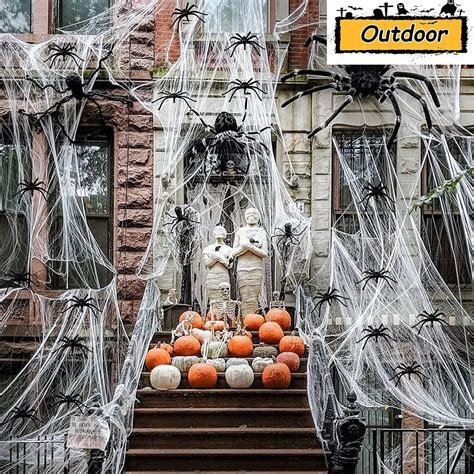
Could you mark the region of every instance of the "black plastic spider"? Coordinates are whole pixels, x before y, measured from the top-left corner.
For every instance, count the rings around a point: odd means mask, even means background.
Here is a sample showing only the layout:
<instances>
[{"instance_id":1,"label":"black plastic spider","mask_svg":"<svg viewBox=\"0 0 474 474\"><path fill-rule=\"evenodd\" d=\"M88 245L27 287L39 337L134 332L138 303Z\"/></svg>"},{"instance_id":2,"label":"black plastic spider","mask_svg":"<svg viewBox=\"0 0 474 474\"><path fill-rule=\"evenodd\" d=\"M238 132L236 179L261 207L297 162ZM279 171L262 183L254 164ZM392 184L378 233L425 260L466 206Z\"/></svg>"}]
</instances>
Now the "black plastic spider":
<instances>
[{"instance_id":1,"label":"black plastic spider","mask_svg":"<svg viewBox=\"0 0 474 474\"><path fill-rule=\"evenodd\" d=\"M61 313L64 313L76 309L82 310L86 308L90 309L95 315L96 311L100 312L100 309L93 303L94 299L91 297L81 297L73 296L72 298L67 300L67 304L72 303L71 305L66 307Z\"/></svg>"},{"instance_id":2,"label":"black plastic spider","mask_svg":"<svg viewBox=\"0 0 474 474\"><path fill-rule=\"evenodd\" d=\"M366 332L368 333L355 343L359 343L365 340L363 345L362 350L364 349L371 338L375 338L374 339L377 343L379 338L383 338L387 343L391 347L392 347L388 340L389 339L395 341L395 339L387 333L390 329L382 324L381 323L378 327L374 327L370 325L366 328L362 330L363 333Z\"/></svg>"},{"instance_id":3,"label":"black plastic spider","mask_svg":"<svg viewBox=\"0 0 474 474\"><path fill-rule=\"evenodd\" d=\"M103 115L102 108L97 99L106 99L110 101L114 101L129 105L131 102L130 98L94 90L86 91L87 87L96 79L102 68L104 62L109 58L113 51L111 49L105 56L99 59L97 67L92 72L87 80L83 82L82 78L76 74L67 76L65 80L66 85L66 89L60 89L52 84L47 84L43 86L33 79L27 76L27 80L43 91L50 89L64 96L43 112L29 113L22 109L19 110L19 113L33 120L33 124L37 130L41 129L41 123L46 117L51 117L67 138L71 144L77 143L73 138L68 135L60 119L60 114L62 106L74 100L79 104L85 101L92 102L96 107L98 111L99 122L103 128L107 124Z\"/></svg>"},{"instance_id":4,"label":"black plastic spider","mask_svg":"<svg viewBox=\"0 0 474 474\"><path fill-rule=\"evenodd\" d=\"M16 422L16 421L20 420L22 422L28 420L32 420L36 428L38 428L41 421L35 414L35 409L29 408L25 405L21 405L23 406L13 408L12 410L2 423L3 424L11 423L11 428L13 428Z\"/></svg>"},{"instance_id":5,"label":"black plastic spider","mask_svg":"<svg viewBox=\"0 0 474 474\"><path fill-rule=\"evenodd\" d=\"M87 352L92 353L92 350L86 346L83 342L86 338L77 336L73 338L71 338L64 336L57 341L62 345L53 351L53 354L58 352L62 353L70 348L73 353L76 349L81 352L84 357L87 357Z\"/></svg>"},{"instance_id":6,"label":"black plastic spider","mask_svg":"<svg viewBox=\"0 0 474 474\"><path fill-rule=\"evenodd\" d=\"M344 306L347 307L347 304L342 300L348 300L349 298L338 295L339 290L335 288L331 289L329 286L326 293L318 292L313 300L318 299L320 300L315 304L315 309L318 308L318 316L320 316L321 309L323 305L326 301L330 307L333 301L337 301Z\"/></svg>"},{"instance_id":7,"label":"black plastic spider","mask_svg":"<svg viewBox=\"0 0 474 474\"><path fill-rule=\"evenodd\" d=\"M366 286L370 280L374 280L377 285L379 280L385 280L392 290L393 288L390 282L397 283L395 279L389 276L389 271L383 268L379 270L367 270L361 273L367 275L359 281L355 282L357 284L365 282L362 288L363 291L366 287Z\"/></svg>"},{"instance_id":8,"label":"black plastic spider","mask_svg":"<svg viewBox=\"0 0 474 474\"><path fill-rule=\"evenodd\" d=\"M443 319L446 315L438 309L435 309L435 311L431 313L424 311L417 315L418 318L423 318L419 322L412 326L413 329L420 325L419 329L418 329L417 333L419 335L425 324L431 324L432 329L435 322L443 324L449 327L449 323Z\"/></svg>"},{"instance_id":9,"label":"black plastic spider","mask_svg":"<svg viewBox=\"0 0 474 474\"><path fill-rule=\"evenodd\" d=\"M190 109L192 108L189 101L196 102L196 100L190 97L188 92L183 91L172 92L168 91L161 92L161 96L151 102L153 103L160 102L158 109L159 111L166 100L172 100L173 103L176 103L176 100L183 100Z\"/></svg>"},{"instance_id":10,"label":"black plastic spider","mask_svg":"<svg viewBox=\"0 0 474 474\"><path fill-rule=\"evenodd\" d=\"M77 67L80 67L83 59L74 52L77 51L75 44L69 43L65 43L62 45L54 44L50 46L49 50L52 54L44 61L47 63L51 61L50 67L53 68L58 58L62 58L62 61L65 61L68 57L72 58Z\"/></svg>"},{"instance_id":11,"label":"black plastic spider","mask_svg":"<svg viewBox=\"0 0 474 474\"><path fill-rule=\"evenodd\" d=\"M371 198L378 199L385 199L390 202L393 207L395 203L394 199L388 194L388 188L384 184L380 182L379 184L375 184L369 183L363 187L363 190L367 192L358 204L364 204L364 210L367 210L367 206Z\"/></svg>"},{"instance_id":12,"label":"black plastic spider","mask_svg":"<svg viewBox=\"0 0 474 474\"><path fill-rule=\"evenodd\" d=\"M200 224L199 219L194 221L193 217L197 217L197 213L195 209L190 205L185 206L175 206L174 210L175 214L174 216L167 212L166 211L166 216L170 217L171 221L165 223L163 226L171 225L170 233L173 233L177 228L181 223L183 228L191 228L195 224Z\"/></svg>"},{"instance_id":13,"label":"black plastic spider","mask_svg":"<svg viewBox=\"0 0 474 474\"><path fill-rule=\"evenodd\" d=\"M231 50L230 57L233 57L237 47L243 45L245 51L249 44L256 52L258 56L261 56L259 49L264 50L264 49L258 42L258 37L250 32L249 31L246 35L242 35L238 33L234 35L230 38L230 41L235 40L235 42L230 44L224 51Z\"/></svg>"},{"instance_id":14,"label":"black plastic spider","mask_svg":"<svg viewBox=\"0 0 474 474\"><path fill-rule=\"evenodd\" d=\"M395 375L388 380L396 380L395 387L399 385L401 379L403 375L408 375L408 379L411 380L411 375L417 375L420 380L427 379L427 377L418 369L423 369L417 362L413 362L409 365L403 364L398 365L395 369ZM397 374L397 369L401 371Z\"/></svg>"},{"instance_id":15,"label":"black plastic spider","mask_svg":"<svg viewBox=\"0 0 474 474\"><path fill-rule=\"evenodd\" d=\"M10 272L6 274L4 278L7 284L6 288L6 292L13 288L19 287L23 289L27 289L33 291L34 291L32 287L33 281L33 275L29 271L25 270L22 272Z\"/></svg>"},{"instance_id":16,"label":"black plastic spider","mask_svg":"<svg viewBox=\"0 0 474 474\"><path fill-rule=\"evenodd\" d=\"M36 191L40 192L40 193L46 201L51 193L42 186L47 184L43 181L41 181L37 178L32 181L25 180L19 183L18 186L23 188L13 195L13 197L18 196L20 200L23 196L23 195L29 192L32 194Z\"/></svg>"},{"instance_id":17,"label":"black plastic spider","mask_svg":"<svg viewBox=\"0 0 474 474\"><path fill-rule=\"evenodd\" d=\"M253 92L261 102L263 97L259 94L267 94L259 85L258 81L251 78L247 81L242 81L238 79L229 82L227 91L221 95L225 96L230 93L229 103L232 100L234 96L238 91L243 90L245 95L249 95Z\"/></svg>"},{"instance_id":18,"label":"black plastic spider","mask_svg":"<svg viewBox=\"0 0 474 474\"><path fill-rule=\"evenodd\" d=\"M347 93L346 98L326 120L323 124L309 133L308 138L312 137L324 129L346 108L357 98L375 97L381 104L388 98L391 102L396 118L393 130L387 145L390 150L399 131L402 116L398 101L394 93L398 90L406 93L421 103L428 128L432 128L432 122L426 100L412 88L396 82L399 79L412 79L423 82L426 86L436 107L440 107L440 102L430 79L424 75L410 72L395 71L390 76L385 76L392 67L388 65L347 65L343 67L347 75L343 75L330 71L315 69L296 70L283 76L281 80L284 82L291 78L302 75L326 78L332 82L326 84L318 85L299 93L282 104L283 108L301 97L325 90L332 89L339 92ZM305 46L309 46L312 41L326 43L325 39L318 35L313 35L306 40Z\"/></svg>"},{"instance_id":19,"label":"black plastic spider","mask_svg":"<svg viewBox=\"0 0 474 474\"><path fill-rule=\"evenodd\" d=\"M192 5L188 2L184 8L180 9L181 8L176 8L171 15L176 17L170 27L171 30L177 22L178 28L180 27L181 21L185 20L187 22L191 21L190 17L193 16L195 17L203 23L205 22L203 17L208 15L204 13L197 10L197 6L193 4Z\"/></svg>"},{"instance_id":20,"label":"black plastic spider","mask_svg":"<svg viewBox=\"0 0 474 474\"><path fill-rule=\"evenodd\" d=\"M82 407L87 410L89 408L82 403L80 394L67 394L60 392L54 397L58 400L53 404L54 409L55 408L62 405L66 405L67 409L69 410L71 406L75 406L83 413Z\"/></svg>"},{"instance_id":21,"label":"black plastic spider","mask_svg":"<svg viewBox=\"0 0 474 474\"><path fill-rule=\"evenodd\" d=\"M298 238L306 230L306 226L299 232L297 232L300 225L295 227L290 221L284 224L283 228L278 227L275 229L276 233L271 237L271 240L276 239L276 246L278 250L282 253L280 249L285 247L290 244L295 246L301 244Z\"/></svg>"}]
</instances>

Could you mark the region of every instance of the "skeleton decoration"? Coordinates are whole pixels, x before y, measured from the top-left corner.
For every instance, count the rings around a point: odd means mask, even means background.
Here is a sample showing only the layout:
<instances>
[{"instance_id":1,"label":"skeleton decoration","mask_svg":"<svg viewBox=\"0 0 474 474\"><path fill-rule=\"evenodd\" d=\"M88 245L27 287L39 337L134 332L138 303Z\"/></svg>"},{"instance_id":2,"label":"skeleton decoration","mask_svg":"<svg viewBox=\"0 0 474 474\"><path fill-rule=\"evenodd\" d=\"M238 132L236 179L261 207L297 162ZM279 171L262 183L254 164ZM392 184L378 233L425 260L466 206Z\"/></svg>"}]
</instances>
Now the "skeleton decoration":
<instances>
[{"instance_id":1,"label":"skeleton decoration","mask_svg":"<svg viewBox=\"0 0 474 474\"><path fill-rule=\"evenodd\" d=\"M166 299L164 303L164 306L168 306L175 305L178 303L177 292L175 288L171 288L168 292Z\"/></svg>"},{"instance_id":2,"label":"skeleton decoration","mask_svg":"<svg viewBox=\"0 0 474 474\"><path fill-rule=\"evenodd\" d=\"M241 322L241 302L237 300L231 300L230 296L231 289L229 283L222 283L219 285L220 295L219 299L213 300L210 301L210 310L211 320L222 320L227 326L235 328L237 324Z\"/></svg>"},{"instance_id":3,"label":"skeleton decoration","mask_svg":"<svg viewBox=\"0 0 474 474\"><path fill-rule=\"evenodd\" d=\"M184 320L179 323L178 324L174 330L172 330L171 344L173 344L176 339L182 336L185 336L190 334L193 327L193 323L192 322L194 317L191 313L186 315Z\"/></svg>"},{"instance_id":4,"label":"skeleton decoration","mask_svg":"<svg viewBox=\"0 0 474 474\"><path fill-rule=\"evenodd\" d=\"M274 291L272 294L272 299L270 303L270 309L276 308L277 309L285 309L285 304L284 300L281 299L280 295L281 295L279 291Z\"/></svg>"}]
</instances>

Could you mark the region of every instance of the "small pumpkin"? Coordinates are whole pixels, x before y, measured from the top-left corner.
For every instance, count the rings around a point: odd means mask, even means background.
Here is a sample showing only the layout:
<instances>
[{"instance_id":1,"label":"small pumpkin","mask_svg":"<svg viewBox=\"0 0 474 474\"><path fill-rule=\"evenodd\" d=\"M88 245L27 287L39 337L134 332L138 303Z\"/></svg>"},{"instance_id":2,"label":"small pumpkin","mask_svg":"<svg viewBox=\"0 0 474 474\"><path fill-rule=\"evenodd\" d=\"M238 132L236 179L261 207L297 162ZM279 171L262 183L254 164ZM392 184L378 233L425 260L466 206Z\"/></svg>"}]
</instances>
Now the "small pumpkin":
<instances>
[{"instance_id":1,"label":"small pumpkin","mask_svg":"<svg viewBox=\"0 0 474 474\"><path fill-rule=\"evenodd\" d=\"M262 358L271 357L269 358L278 356L278 351L275 347L267 345L262 342L253 350L253 356L256 357L264 357Z\"/></svg>"},{"instance_id":2,"label":"small pumpkin","mask_svg":"<svg viewBox=\"0 0 474 474\"><path fill-rule=\"evenodd\" d=\"M201 345L199 341L192 335L187 336L182 336L177 339L174 344L174 351L176 355L181 356L191 356L200 354Z\"/></svg>"},{"instance_id":3,"label":"small pumpkin","mask_svg":"<svg viewBox=\"0 0 474 474\"><path fill-rule=\"evenodd\" d=\"M207 363L198 363L191 367L188 373L188 382L192 388L213 388L217 384L218 376L216 368L212 365Z\"/></svg>"},{"instance_id":4,"label":"small pumpkin","mask_svg":"<svg viewBox=\"0 0 474 474\"><path fill-rule=\"evenodd\" d=\"M260 341L269 344L278 344L279 342L284 336L283 330L279 324L275 322L268 321L263 324L259 329L259 337Z\"/></svg>"},{"instance_id":5,"label":"small pumpkin","mask_svg":"<svg viewBox=\"0 0 474 474\"><path fill-rule=\"evenodd\" d=\"M257 357L253 360L252 365L252 369L257 373L262 373L266 366L267 366L274 363L274 359L272 358L267 358Z\"/></svg>"},{"instance_id":6,"label":"small pumpkin","mask_svg":"<svg viewBox=\"0 0 474 474\"><path fill-rule=\"evenodd\" d=\"M228 351L230 356L235 357L251 357L253 350L253 343L251 339L246 335L241 335L237 334L230 338L228 345Z\"/></svg>"},{"instance_id":7,"label":"small pumpkin","mask_svg":"<svg viewBox=\"0 0 474 474\"><path fill-rule=\"evenodd\" d=\"M203 321L200 315L196 312L189 308L189 310L182 313L179 318L179 322L181 322L185 320L189 315L192 315L193 319L192 320L192 324L193 328L202 328L203 324Z\"/></svg>"},{"instance_id":8,"label":"small pumpkin","mask_svg":"<svg viewBox=\"0 0 474 474\"><path fill-rule=\"evenodd\" d=\"M204 330L196 328L192 328L194 329L191 329L191 334L198 339L202 345L205 341L210 339L212 335L211 331Z\"/></svg>"},{"instance_id":9,"label":"small pumpkin","mask_svg":"<svg viewBox=\"0 0 474 474\"><path fill-rule=\"evenodd\" d=\"M184 373L188 372L192 365L193 365L199 362L199 358L196 356L175 356L172 360L171 364L179 369L180 372Z\"/></svg>"},{"instance_id":10,"label":"small pumpkin","mask_svg":"<svg viewBox=\"0 0 474 474\"><path fill-rule=\"evenodd\" d=\"M226 357L228 354L227 344L223 341L215 341L207 340L202 346L201 351L201 355L206 358L211 359Z\"/></svg>"},{"instance_id":11,"label":"small pumpkin","mask_svg":"<svg viewBox=\"0 0 474 474\"><path fill-rule=\"evenodd\" d=\"M283 331L289 330L291 326L291 317L289 313L286 309L282 308L272 308L267 312L265 319L266 321L275 322L279 324Z\"/></svg>"},{"instance_id":12,"label":"small pumpkin","mask_svg":"<svg viewBox=\"0 0 474 474\"><path fill-rule=\"evenodd\" d=\"M207 363L213 365L216 369L216 371L220 373L224 373L226 369L226 362L224 358L219 358L215 359L209 359L205 361Z\"/></svg>"},{"instance_id":13,"label":"small pumpkin","mask_svg":"<svg viewBox=\"0 0 474 474\"><path fill-rule=\"evenodd\" d=\"M262 374L262 382L265 388L272 389L284 389L288 388L291 382L291 373L287 365L282 363L274 363L267 366L264 370Z\"/></svg>"},{"instance_id":14,"label":"small pumpkin","mask_svg":"<svg viewBox=\"0 0 474 474\"><path fill-rule=\"evenodd\" d=\"M226 362L226 371L230 366L237 365L249 365L248 361L246 359L242 358L229 358Z\"/></svg>"},{"instance_id":15,"label":"small pumpkin","mask_svg":"<svg viewBox=\"0 0 474 474\"><path fill-rule=\"evenodd\" d=\"M172 358L174 354L174 349L172 345L164 342L159 342L158 345L158 347L164 349L169 353Z\"/></svg>"},{"instance_id":16,"label":"small pumpkin","mask_svg":"<svg viewBox=\"0 0 474 474\"><path fill-rule=\"evenodd\" d=\"M161 365L154 368L153 369L150 374L150 382L153 388L160 390L172 390L177 389L181 381L181 374L178 368L171 365Z\"/></svg>"},{"instance_id":17,"label":"small pumpkin","mask_svg":"<svg viewBox=\"0 0 474 474\"><path fill-rule=\"evenodd\" d=\"M285 336L282 338L279 344L279 348L280 352L292 352L296 353L300 357L304 355L305 351L305 347L304 342L302 338L296 335L296 332L293 332L291 335Z\"/></svg>"},{"instance_id":18,"label":"small pumpkin","mask_svg":"<svg viewBox=\"0 0 474 474\"><path fill-rule=\"evenodd\" d=\"M276 360L277 362L286 364L290 370L290 372L297 372L300 366L300 358L297 353L291 352L283 352L277 356Z\"/></svg>"},{"instance_id":19,"label":"small pumpkin","mask_svg":"<svg viewBox=\"0 0 474 474\"><path fill-rule=\"evenodd\" d=\"M167 365L171 364L171 357L169 353L165 349L161 348L158 345L148 351L146 355L145 364L148 370L151 370L156 367L162 365Z\"/></svg>"},{"instance_id":20,"label":"small pumpkin","mask_svg":"<svg viewBox=\"0 0 474 474\"><path fill-rule=\"evenodd\" d=\"M250 331L258 331L261 325L265 322L265 318L261 315L257 314L249 314L245 316L244 321L244 326Z\"/></svg>"},{"instance_id":21,"label":"small pumpkin","mask_svg":"<svg viewBox=\"0 0 474 474\"><path fill-rule=\"evenodd\" d=\"M251 367L247 364L241 364L239 365L233 365L228 368L225 373L225 378L227 383L231 388L236 389L244 389L248 388L253 384L254 380L254 373Z\"/></svg>"},{"instance_id":22,"label":"small pumpkin","mask_svg":"<svg viewBox=\"0 0 474 474\"><path fill-rule=\"evenodd\" d=\"M226 326L225 322L221 320L216 320L218 321L214 321L214 327L215 331L223 331L226 327ZM204 326L204 327L206 330L210 330L212 329L212 325L211 321L207 321Z\"/></svg>"}]
</instances>

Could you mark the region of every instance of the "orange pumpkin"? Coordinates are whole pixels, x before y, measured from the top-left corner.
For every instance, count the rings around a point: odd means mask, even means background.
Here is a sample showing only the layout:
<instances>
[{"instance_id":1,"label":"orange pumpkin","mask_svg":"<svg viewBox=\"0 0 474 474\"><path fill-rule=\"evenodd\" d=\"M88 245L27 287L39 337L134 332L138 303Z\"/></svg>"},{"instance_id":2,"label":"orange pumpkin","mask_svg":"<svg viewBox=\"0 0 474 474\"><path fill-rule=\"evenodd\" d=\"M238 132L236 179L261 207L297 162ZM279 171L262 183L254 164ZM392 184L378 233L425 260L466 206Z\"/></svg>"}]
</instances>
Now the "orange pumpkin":
<instances>
[{"instance_id":1,"label":"orange pumpkin","mask_svg":"<svg viewBox=\"0 0 474 474\"><path fill-rule=\"evenodd\" d=\"M174 355L174 350L173 346L167 343L161 342L159 342L157 346L160 348L164 349L169 353L171 357Z\"/></svg>"},{"instance_id":2,"label":"orange pumpkin","mask_svg":"<svg viewBox=\"0 0 474 474\"><path fill-rule=\"evenodd\" d=\"M241 334L233 336L228 343L228 352L231 357L251 357L253 350L253 343L251 339L246 335Z\"/></svg>"},{"instance_id":3,"label":"orange pumpkin","mask_svg":"<svg viewBox=\"0 0 474 474\"><path fill-rule=\"evenodd\" d=\"M276 360L278 363L282 363L286 365L287 365L290 370L290 372L297 372L300 366L300 358L296 353L292 352L283 352L277 356Z\"/></svg>"},{"instance_id":4,"label":"orange pumpkin","mask_svg":"<svg viewBox=\"0 0 474 474\"><path fill-rule=\"evenodd\" d=\"M220 320L214 322L214 327L215 331L222 331L224 330L226 325L225 325L224 321ZM212 326L211 321L207 321L204 326L205 329L207 330L211 330L212 328Z\"/></svg>"},{"instance_id":5,"label":"orange pumpkin","mask_svg":"<svg viewBox=\"0 0 474 474\"><path fill-rule=\"evenodd\" d=\"M262 374L262 382L265 388L274 389L283 389L288 388L291 382L291 374L290 370L286 364L280 363L274 363L266 366Z\"/></svg>"},{"instance_id":6,"label":"orange pumpkin","mask_svg":"<svg viewBox=\"0 0 474 474\"><path fill-rule=\"evenodd\" d=\"M245 316L244 321L244 327L250 331L258 331L261 325L265 322L265 318L261 315L257 314L249 314Z\"/></svg>"},{"instance_id":7,"label":"orange pumpkin","mask_svg":"<svg viewBox=\"0 0 474 474\"><path fill-rule=\"evenodd\" d=\"M304 341L299 336L298 337L294 331L292 334L293 335L285 336L280 340L279 347L280 352L292 352L296 353L300 358L305 352L305 348Z\"/></svg>"},{"instance_id":8,"label":"orange pumpkin","mask_svg":"<svg viewBox=\"0 0 474 474\"><path fill-rule=\"evenodd\" d=\"M278 323L284 331L290 330L291 324L291 317L289 313L285 309L277 308L273 308L268 311L265 317L266 321L270 321Z\"/></svg>"},{"instance_id":9,"label":"orange pumpkin","mask_svg":"<svg viewBox=\"0 0 474 474\"><path fill-rule=\"evenodd\" d=\"M213 319L217 319L217 314L218 313L214 312L214 318L213 315L210 310L209 310L206 316L206 321L209 321Z\"/></svg>"},{"instance_id":10,"label":"orange pumpkin","mask_svg":"<svg viewBox=\"0 0 474 474\"><path fill-rule=\"evenodd\" d=\"M197 328L199 329L203 327L203 321L200 315L196 312L191 310L191 307L189 310L182 313L179 318L179 322L181 322L186 319L187 315L192 315L193 317L192 322L192 326L193 328Z\"/></svg>"},{"instance_id":11,"label":"orange pumpkin","mask_svg":"<svg viewBox=\"0 0 474 474\"><path fill-rule=\"evenodd\" d=\"M193 336L181 336L175 341L174 346L174 351L177 356L191 356L200 354L201 345L198 340L198 339Z\"/></svg>"},{"instance_id":12,"label":"orange pumpkin","mask_svg":"<svg viewBox=\"0 0 474 474\"><path fill-rule=\"evenodd\" d=\"M265 322L259 329L259 337L260 341L269 344L277 344L284 336L283 330L279 324L275 322Z\"/></svg>"},{"instance_id":13,"label":"orange pumpkin","mask_svg":"<svg viewBox=\"0 0 474 474\"><path fill-rule=\"evenodd\" d=\"M171 364L171 357L169 353L164 349L156 346L148 351L146 357L145 364L148 370L151 370L156 367L160 365L167 365Z\"/></svg>"},{"instance_id":14,"label":"orange pumpkin","mask_svg":"<svg viewBox=\"0 0 474 474\"><path fill-rule=\"evenodd\" d=\"M188 376L188 382L192 388L213 388L217 383L218 376L216 369L213 365L206 363L199 363L194 365L189 369Z\"/></svg>"}]
</instances>

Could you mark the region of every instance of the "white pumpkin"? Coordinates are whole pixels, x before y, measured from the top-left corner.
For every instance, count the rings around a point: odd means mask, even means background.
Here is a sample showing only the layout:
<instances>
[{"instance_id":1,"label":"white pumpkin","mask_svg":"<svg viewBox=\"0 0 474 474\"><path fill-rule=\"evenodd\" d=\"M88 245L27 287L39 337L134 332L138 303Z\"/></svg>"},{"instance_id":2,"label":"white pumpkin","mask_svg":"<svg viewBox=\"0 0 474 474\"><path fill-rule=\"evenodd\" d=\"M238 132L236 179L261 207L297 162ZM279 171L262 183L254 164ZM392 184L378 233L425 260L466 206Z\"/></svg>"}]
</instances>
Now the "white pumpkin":
<instances>
[{"instance_id":1,"label":"white pumpkin","mask_svg":"<svg viewBox=\"0 0 474 474\"><path fill-rule=\"evenodd\" d=\"M176 389L179 385L181 380L181 374L178 368L171 365L161 365L152 369L150 376L150 382L153 387L158 390L172 390Z\"/></svg>"},{"instance_id":2,"label":"white pumpkin","mask_svg":"<svg viewBox=\"0 0 474 474\"><path fill-rule=\"evenodd\" d=\"M255 373L262 373L266 366L267 366L274 363L274 359L272 358L267 358L257 357L253 360L252 365L252 367Z\"/></svg>"},{"instance_id":3,"label":"white pumpkin","mask_svg":"<svg viewBox=\"0 0 474 474\"><path fill-rule=\"evenodd\" d=\"M198 339L201 344L210 339L212 335L211 331L203 330L196 328L191 329L191 334Z\"/></svg>"},{"instance_id":4,"label":"white pumpkin","mask_svg":"<svg viewBox=\"0 0 474 474\"><path fill-rule=\"evenodd\" d=\"M225 378L227 383L231 388L238 389L244 389L250 387L254 381L254 373L251 367L247 364L241 364L237 365L233 365L228 368L225 373Z\"/></svg>"},{"instance_id":5,"label":"white pumpkin","mask_svg":"<svg viewBox=\"0 0 474 474\"><path fill-rule=\"evenodd\" d=\"M221 358L216 358L218 359L209 359L206 361L205 362L209 364L214 366L217 372L222 373L224 373L226 369L226 363L225 359Z\"/></svg>"},{"instance_id":6,"label":"white pumpkin","mask_svg":"<svg viewBox=\"0 0 474 474\"><path fill-rule=\"evenodd\" d=\"M201 353L205 358L212 359L226 357L228 353L227 346L226 342L220 341L206 341L201 348Z\"/></svg>"},{"instance_id":7,"label":"white pumpkin","mask_svg":"<svg viewBox=\"0 0 474 474\"><path fill-rule=\"evenodd\" d=\"M248 361L244 358L229 358L226 363L226 369L230 367L230 366L239 365L249 365Z\"/></svg>"},{"instance_id":8,"label":"white pumpkin","mask_svg":"<svg viewBox=\"0 0 474 474\"><path fill-rule=\"evenodd\" d=\"M174 367L178 368L179 371L184 373L188 372L192 365L193 365L199 362L199 358L196 356L176 356L172 358L172 362L171 363Z\"/></svg>"}]
</instances>

